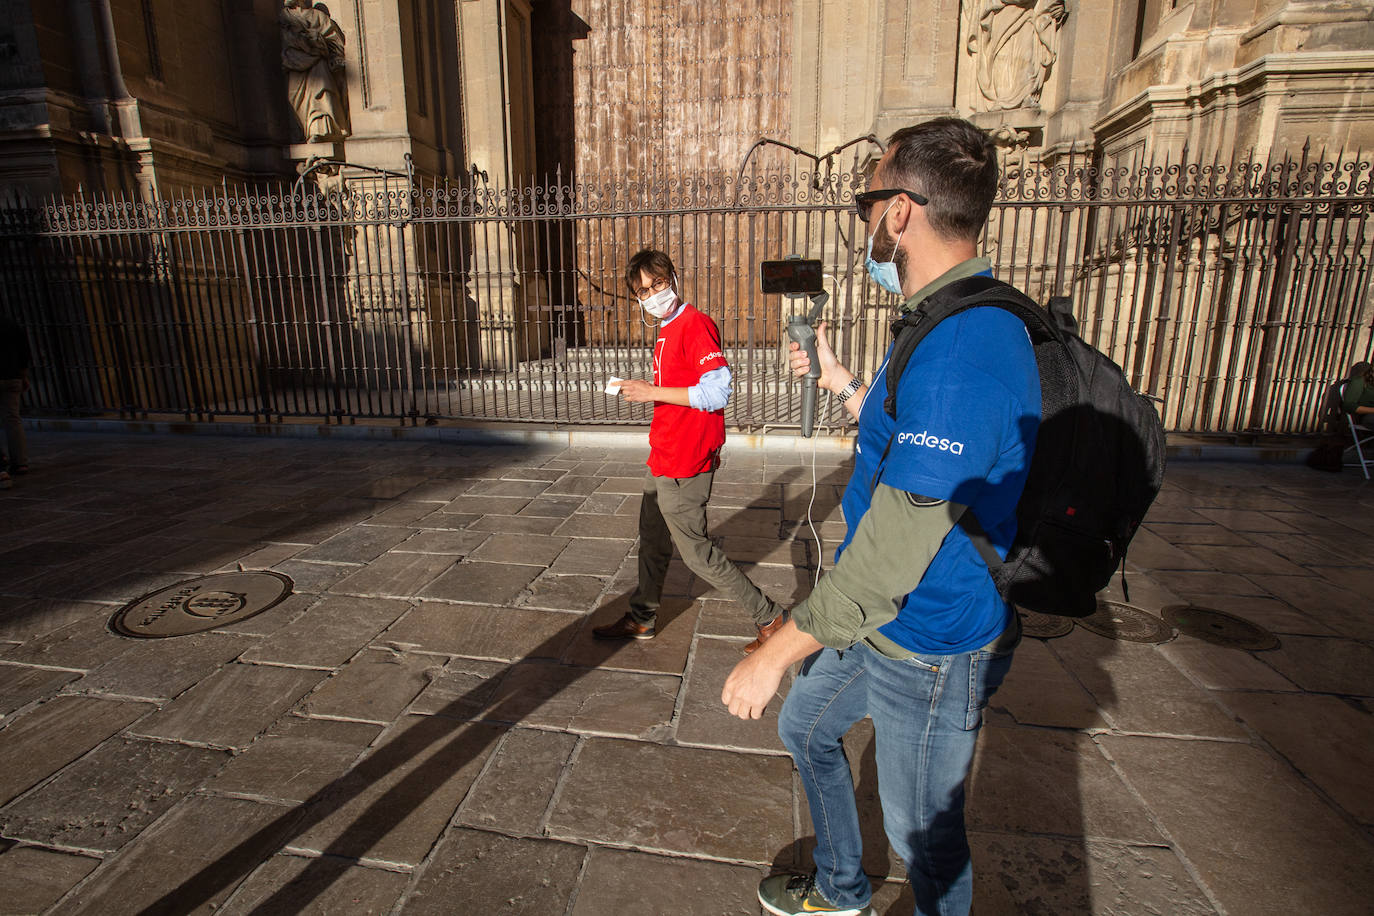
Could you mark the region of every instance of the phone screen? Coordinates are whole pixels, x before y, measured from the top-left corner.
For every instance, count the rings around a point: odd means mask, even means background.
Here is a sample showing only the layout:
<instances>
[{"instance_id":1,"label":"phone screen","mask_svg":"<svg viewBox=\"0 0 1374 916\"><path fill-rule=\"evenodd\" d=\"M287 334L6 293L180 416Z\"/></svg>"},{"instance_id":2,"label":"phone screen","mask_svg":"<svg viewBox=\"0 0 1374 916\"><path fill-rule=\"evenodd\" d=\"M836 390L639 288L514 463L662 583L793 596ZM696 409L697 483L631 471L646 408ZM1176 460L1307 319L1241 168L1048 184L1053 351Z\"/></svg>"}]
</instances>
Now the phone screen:
<instances>
[{"instance_id":1,"label":"phone screen","mask_svg":"<svg viewBox=\"0 0 1374 916\"><path fill-rule=\"evenodd\" d=\"M809 295L823 290L821 261L814 259L789 258L778 260L767 260L760 262L760 274L762 293L769 294Z\"/></svg>"}]
</instances>

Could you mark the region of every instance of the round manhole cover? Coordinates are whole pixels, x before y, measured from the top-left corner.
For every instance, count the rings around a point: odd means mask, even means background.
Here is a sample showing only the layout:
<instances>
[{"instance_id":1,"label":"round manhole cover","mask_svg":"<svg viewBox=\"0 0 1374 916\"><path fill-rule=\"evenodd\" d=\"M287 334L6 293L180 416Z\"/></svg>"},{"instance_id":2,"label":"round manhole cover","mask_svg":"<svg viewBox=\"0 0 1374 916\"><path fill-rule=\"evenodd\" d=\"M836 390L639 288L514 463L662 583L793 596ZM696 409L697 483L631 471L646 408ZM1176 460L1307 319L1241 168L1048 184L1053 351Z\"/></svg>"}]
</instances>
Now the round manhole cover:
<instances>
[{"instance_id":1,"label":"round manhole cover","mask_svg":"<svg viewBox=\"0 0 1374 916\"><path fill-rule=\"evenodd\" d=\"M1073 629L1074 621L1070 618L1040 613L1017 607L1020 616L1023 635L1041 639L1050 639L1065 636Z\"/></svg>"},{"instance_id":2,"label":"round manhole cover","mask_svg":"<svg viewBox=\"0 0 1374 916\"><path fill-rule=\"evenodd\" d=\"M272 607L291 594L293 582L287 576L271 571L241 571L200 577L183 581L146 595L123 607L111 619L110 626L117 633L129 637L160 638L186 635L207 631L249 618Z\"/></svg>"},{"instance_id":3,"label":"round manhole cover","mask_svg":"<svg viewBox=\"0 0 1374 916\"><path fill-rule=\"evenodd\" d=\"M1189 605L1171 605L1164 608L1162 612L1164 619L1183 634L1218 645L1245 650L1256 651L1275 649L1280 645L1278 637L1268 630L1242 618L1214 609Z\"/></svg>"},{"instance_id":4,"label":"round manhole cover","mask_svg":"<svg viewBox=\"0 0 1374 916\"><path fill-rule=\"evenodd\" d=\"M1135 607L1115 601L1099 600L1095 613L1076 621L1077 625L1110 639L1147 643L1162 643L1172 638L1173 630L1164 620Z\"/></svg>"}]
</instances>

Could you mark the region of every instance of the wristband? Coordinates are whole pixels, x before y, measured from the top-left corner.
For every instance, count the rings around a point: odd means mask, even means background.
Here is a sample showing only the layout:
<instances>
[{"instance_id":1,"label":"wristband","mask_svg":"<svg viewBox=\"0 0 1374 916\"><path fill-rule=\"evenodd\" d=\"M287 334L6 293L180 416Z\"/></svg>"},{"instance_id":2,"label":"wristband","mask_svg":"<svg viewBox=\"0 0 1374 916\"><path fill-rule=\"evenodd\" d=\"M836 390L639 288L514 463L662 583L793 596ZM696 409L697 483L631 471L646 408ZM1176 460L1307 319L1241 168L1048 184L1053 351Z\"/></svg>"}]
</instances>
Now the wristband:
<instances>
[{"instance_id":1,"label":"wristband","mask_svg":"<svg viewBox=\"0 0 1374 916\"><path fill-rule=\"evenodd\" d=\"M837 399L842 404L857 393L864 384L860 377L854 376L846 386L837 393Z\"/></svg>"}]
</instances>

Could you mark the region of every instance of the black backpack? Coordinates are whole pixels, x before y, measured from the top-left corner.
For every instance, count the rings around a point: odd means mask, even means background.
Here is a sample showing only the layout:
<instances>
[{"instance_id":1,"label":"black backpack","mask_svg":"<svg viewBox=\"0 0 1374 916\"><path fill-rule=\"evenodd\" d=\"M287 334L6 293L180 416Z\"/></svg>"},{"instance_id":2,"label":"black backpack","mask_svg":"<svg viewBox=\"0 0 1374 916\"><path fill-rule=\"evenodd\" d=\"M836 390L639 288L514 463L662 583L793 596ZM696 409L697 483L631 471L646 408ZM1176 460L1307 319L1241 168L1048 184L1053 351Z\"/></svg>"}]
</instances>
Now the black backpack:
<instances>
[{"instance_id":1,"label":"black backpack","mask_svg":"<svg viewBox=\"0 0 1374 916\"><path fill-rule=\"evenodd\" d=\"M960 522L984 558L1003 598L1026 610L1071 617L1087 616L1096 609L1096 593L1108 584L1114 570L1124 566L1126 548L1162 485L1165 461L1165 435L1154 405L1132 389L1119 366L1012 286L983 275L952 282L892 324L895 343L887 365L886 412L895 419L898 381L915 347L942 319L976 306L996 306L1014 314L1025 323L1034 348L1042 389L1042 417L1025 487L1017 506L1018 532L1004 562L998 558L972 511L964 513Z\"/></svg>"}]
</instances>

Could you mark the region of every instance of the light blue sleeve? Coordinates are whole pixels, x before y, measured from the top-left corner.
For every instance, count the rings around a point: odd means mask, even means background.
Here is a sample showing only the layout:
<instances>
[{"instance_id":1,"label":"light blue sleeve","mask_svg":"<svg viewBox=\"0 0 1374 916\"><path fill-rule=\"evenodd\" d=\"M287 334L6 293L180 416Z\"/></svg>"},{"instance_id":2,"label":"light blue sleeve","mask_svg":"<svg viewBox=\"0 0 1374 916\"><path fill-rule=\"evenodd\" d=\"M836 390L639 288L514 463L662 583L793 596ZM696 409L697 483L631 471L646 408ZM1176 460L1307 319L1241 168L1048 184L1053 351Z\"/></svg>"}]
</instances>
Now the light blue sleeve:
<instances>
[{"instance_id":1,"label":"light blue sleeve","mask_svg":"<svg viewBox=\"0 0 1374 916\"><path fill-rule=\"evenodd\" d=\"M689 404L693 408L705 411L714 411L722 409L726 406L732 391L732 375L727 365L707 371L700 377L697 384L688 389Z\"/></svg>"}]
</instances>

